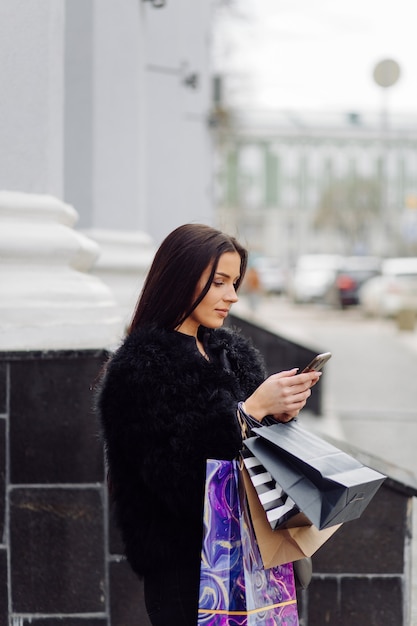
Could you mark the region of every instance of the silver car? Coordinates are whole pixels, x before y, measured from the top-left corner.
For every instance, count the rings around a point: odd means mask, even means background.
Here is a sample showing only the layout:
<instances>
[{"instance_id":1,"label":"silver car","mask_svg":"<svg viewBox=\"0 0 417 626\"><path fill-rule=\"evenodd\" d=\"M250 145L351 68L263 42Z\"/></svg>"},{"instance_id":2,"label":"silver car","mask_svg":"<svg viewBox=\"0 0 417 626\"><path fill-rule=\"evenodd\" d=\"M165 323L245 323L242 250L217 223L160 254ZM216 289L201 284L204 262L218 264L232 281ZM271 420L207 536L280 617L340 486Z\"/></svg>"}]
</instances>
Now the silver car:
<instances>
[{"instance_id":1,"label":"silver car","mask_svg":"<svg viewBox=\"0 0 417 626\"><path fill-rule=\"evenodd\" d=\"M381 275L368 280L359 290L359 303L365 315L373 316L394 317L404 310L417 311L417 257L386 258L382 263Z\"/></svg>"}]
</instances>

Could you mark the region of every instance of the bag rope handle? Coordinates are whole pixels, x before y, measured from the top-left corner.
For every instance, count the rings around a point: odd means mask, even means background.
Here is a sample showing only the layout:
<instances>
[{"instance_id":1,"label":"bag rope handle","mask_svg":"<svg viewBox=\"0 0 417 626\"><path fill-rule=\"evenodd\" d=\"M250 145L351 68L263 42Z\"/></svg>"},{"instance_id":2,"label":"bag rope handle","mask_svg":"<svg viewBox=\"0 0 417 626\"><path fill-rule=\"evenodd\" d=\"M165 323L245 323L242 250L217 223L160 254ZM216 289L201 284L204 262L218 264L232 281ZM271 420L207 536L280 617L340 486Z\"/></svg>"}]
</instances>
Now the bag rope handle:
<instances>
[{"instance_id":1,"label":"bag rope handle","mask_svg":"<svg viewBox=\"0 0 417 626\"><path fill-rule=\"evenodd\" d=\"M247 412L244 402L240 401L237 406L237 418L241 429L242 435L242 439L245 439L249 437L249 433L252 428L260 427L260 422Z\"/></svg>"}]
</instances>

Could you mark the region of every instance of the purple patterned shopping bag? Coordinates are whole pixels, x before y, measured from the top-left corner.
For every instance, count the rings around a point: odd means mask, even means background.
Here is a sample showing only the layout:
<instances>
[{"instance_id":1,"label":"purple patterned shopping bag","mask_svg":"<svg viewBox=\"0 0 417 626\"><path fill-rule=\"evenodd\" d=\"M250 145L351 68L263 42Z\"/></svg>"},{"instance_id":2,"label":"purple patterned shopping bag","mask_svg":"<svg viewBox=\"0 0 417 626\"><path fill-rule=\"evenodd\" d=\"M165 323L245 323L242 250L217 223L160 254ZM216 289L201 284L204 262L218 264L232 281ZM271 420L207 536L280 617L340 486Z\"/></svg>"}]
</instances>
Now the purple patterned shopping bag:
<instances>
[{"instance_id":1,"label":"purple patterned shopping bag","mask_svg":"<svg viewBox=\"0 0 417 626\"><path fill-rule=\"evenodd\" d=\"M262 561L251 524L244 491L240 478L240 471L237 461L208 460L207 464L204 511L204 529L200 581L199 613L198 626L299 626L295 587L292 563L265 570Z\"/></svg>"}]
</instances>

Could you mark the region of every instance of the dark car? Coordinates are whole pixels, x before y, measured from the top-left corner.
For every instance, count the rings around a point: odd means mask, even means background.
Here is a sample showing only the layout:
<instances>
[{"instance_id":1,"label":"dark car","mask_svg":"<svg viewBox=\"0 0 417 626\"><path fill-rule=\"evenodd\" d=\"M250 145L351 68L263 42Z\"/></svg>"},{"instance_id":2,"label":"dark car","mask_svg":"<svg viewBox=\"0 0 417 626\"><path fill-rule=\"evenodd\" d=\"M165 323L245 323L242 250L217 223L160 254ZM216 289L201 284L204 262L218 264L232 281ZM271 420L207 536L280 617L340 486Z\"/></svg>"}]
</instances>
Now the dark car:
<instances>
[{"instance_id":1,"label":"dark car","mask_svg":"<svg viewBox=\"0 0 417 626\"><path fill-rule=\"evenodd\" d=\"M335 304L342 308L353 305L357 305L359 302L358 292L361 286L368 280L381 273L381 261L378 257L362 256L353 256L344 258L341 268L337 272L334 286Z\"/></svg>"}]
</instances>

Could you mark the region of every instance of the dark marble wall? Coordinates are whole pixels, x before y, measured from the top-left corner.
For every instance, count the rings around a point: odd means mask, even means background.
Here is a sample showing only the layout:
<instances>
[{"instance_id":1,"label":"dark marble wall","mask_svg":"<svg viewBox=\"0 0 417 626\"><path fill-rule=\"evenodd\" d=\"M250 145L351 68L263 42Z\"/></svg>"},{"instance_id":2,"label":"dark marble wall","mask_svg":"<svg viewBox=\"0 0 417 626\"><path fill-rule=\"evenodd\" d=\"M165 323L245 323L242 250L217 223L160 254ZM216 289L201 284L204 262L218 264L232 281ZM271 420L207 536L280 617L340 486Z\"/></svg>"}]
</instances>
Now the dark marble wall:
<instances>
[{"instance_id":1,"label":"dark marble wall","mask_svg":"<svg viewBox=\"0 0 417 626\"><path fill-rule=\"evenodd\" d=\"M102 448L93 409L93 389L106 355L103 351L66 351L56 352L0 353L0 451L0 624L47 626L124 626L147 626L147 620L138 621L138 607L141 603L141 587L120 554L120 544L114 541L115 549L109 549L109 520Z\"/></svg>"},{"instance_id":2,"label":"dark marble wall","mask_svg":"<svg viewBox=\"0 0 417 626\"><path fill-rule=\"evenodd\" d=\"M102 447L93 410L93 388L107 354L101 351L67 351L59 352L0 353L0 626L150 626L144 606L142 586L121 555L122 547L109 510ZM385 483L360 519L344 525L313 558L314 575L310 587L299 594L300 625L305 626L380 626L384 624L406 625L409 597L410 499L416 492L389 479Z\"/></svg>"},{"instance_id":3,"label":"dark marble wall","mask_svg":"<svg viewBox=\"0 0 417 626\"><path fill-rule=\"evenodd\" d=\"M313 579L309 588L303 592L304 612L308 626L321 626L327 624L334 626L380 626L384 624L408 625L409 596L406 585L411 582L408 567L411 558L409 540L411 528L409 497L388 483L383 485L360 518L345 524L313 557Z\"/></svg>"}]
</instances>

